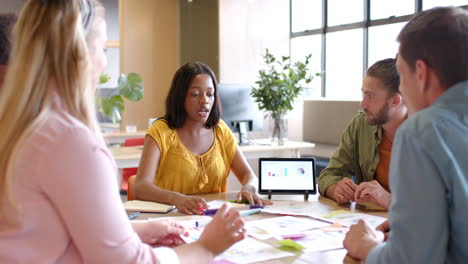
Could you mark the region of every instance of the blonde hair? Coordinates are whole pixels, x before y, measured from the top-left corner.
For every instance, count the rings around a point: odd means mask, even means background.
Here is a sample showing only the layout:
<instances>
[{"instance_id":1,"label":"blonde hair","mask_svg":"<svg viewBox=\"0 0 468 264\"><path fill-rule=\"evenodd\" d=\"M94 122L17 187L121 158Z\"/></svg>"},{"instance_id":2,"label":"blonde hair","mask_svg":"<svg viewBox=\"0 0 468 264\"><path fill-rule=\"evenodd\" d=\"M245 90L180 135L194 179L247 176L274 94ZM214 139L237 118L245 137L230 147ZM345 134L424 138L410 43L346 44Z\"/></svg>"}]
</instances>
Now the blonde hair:
<instances>
[{"instance_id":1,"label":"blonde hair","mask_svg":"<svg viewBox=\"0 0 468 264\"><path fill-rule=\"evenodd\" d=\"M85 33L80 13L80 0L29 0L24 6L13 29L12 42L13 46L8 70L0 97L0 130L3 134L0 138L0 219L8 223L13 219L6 215L18 216L18 209L14 199L13 189L14 177L12 170L16 155L22 144L35 129L46 121L48 115L53 107L54 97L58 96L69 113L82 122L99 135L94 102L94 88L96 84L92 84L90 76L91 70L88 66L90 62ZM103 9L97 2L93 0L92 4ZM10 211L6 213L7 206Z\"/></svg>"}]
</instances>

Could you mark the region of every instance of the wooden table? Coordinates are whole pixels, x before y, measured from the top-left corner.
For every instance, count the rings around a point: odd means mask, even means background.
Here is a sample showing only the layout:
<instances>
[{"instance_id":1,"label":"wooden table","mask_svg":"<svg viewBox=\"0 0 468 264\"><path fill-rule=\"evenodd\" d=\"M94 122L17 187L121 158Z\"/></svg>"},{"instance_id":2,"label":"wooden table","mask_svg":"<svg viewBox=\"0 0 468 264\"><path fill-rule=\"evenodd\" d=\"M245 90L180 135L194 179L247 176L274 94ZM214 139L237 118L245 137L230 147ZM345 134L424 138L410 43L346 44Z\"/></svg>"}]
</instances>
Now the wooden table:
<instances>
[{"instance_id":1,"label":"wooden table","mask_svg":"<svg viewBox=\"0 0 468 264\"><path fill-rule=\"evenodd\" d=\"M294 152L295 157L301 157L301 150L306 149L311 149L315 147L315 144L306 142L286 141L284 145L275 145L267 144L269 140L264 139L260 140L256 140L256 145L245 145L239 146L240 150L246 155L265 152L290 151ZM142 152L142 146L138 147L111 147L110 150L113 156L116 161L118 168L127 168L138 167Z\"/></svg>"},{"instance_id":2,"label":"wooden table","mask_svg":"<svg viewBox=\"0 0 468 264\"><path fill-rule=\"evenodd\" d=\"M339 249L337 250L333 250L317 252L308 252L304 250L294 256L260 262L267 264L302 263L361 263L347 256L347 251L344 249ZM335 210L349 210L349 206L341 206L329 199L316 194L309 196L309 201L308 201L315 210L320 210L321 213L326 213ZM370 203L357 204L356 211L357 212L365 213L387 218L389 213L382 208ZM235 199L237 193L233 192L228 193L221 193L194 195L196 196L201 197L208 201L215 200L230 200ZM143 219L173 216L181 216L185 215L175 211L173 211L166 214L158 214L142 213L137 219ZM304 201L302 195L279 195L277 196L273 196L272 201L275 202L275 198L278 199L292 201ZM271 214L261 213L253 215L244 216L244 221L251 221L278 216ZM262 241L273 245L274 239Z\"/></svg>"}]
</instances>

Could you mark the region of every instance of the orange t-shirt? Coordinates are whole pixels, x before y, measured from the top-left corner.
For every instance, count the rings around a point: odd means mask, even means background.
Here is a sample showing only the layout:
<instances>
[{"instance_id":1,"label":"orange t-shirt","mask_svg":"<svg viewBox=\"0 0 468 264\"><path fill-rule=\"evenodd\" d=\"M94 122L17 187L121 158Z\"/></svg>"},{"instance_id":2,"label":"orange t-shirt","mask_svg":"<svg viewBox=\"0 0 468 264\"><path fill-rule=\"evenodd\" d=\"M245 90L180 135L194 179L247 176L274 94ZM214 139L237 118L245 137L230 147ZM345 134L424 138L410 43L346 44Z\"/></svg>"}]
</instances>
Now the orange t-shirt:
<instances>
[{"instance_id":1,"label":"orange t-shirt","mask_svg":"<svg viewBox=\"0 0 468 264\"><path fill-rule=\"evenodd\" d=\"M379 162L376 168L375 176L375 180L377 180L383 187L385 189L390 192L389 183L389 167L390 159L391 155L392 143L388 137L383 134L382 133L382 137L381 142L379 146L379 158L380 156Z\"/></svg>"}]
</instances>

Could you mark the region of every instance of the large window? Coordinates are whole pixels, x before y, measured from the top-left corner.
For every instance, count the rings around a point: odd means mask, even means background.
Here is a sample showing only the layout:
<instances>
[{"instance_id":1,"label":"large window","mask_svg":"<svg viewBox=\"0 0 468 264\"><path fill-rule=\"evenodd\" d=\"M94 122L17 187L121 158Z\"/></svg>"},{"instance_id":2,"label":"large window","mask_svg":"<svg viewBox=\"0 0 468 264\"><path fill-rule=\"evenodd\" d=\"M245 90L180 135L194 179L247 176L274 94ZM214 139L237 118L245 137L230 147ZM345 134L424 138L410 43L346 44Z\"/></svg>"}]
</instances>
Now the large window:
<instances>
[{"instance_id":1,"label":"large window","mask_svg":"<svg viewBox=\"0 0 468 264\"><path fill-rule=\"evenodd\" d=\"M372 20L377 19L383 19L388 18L392 16L399 16L411 14L415 13L415 2L410 0L394 0L390 1L374 0L370 0L370 17Z\"/></svg>"},{"instance_id":2,"label":"large window","mask_svg":"<svg viewBox=\"0 0 468 264\"><path fill-rule=\"evenodd\" d=\"M468 9L468 0L394 0L390 1L374 0L290 0L291 8L291 56L293 60L302 60L308 54L313 53L310 69L314 72L322 72L322 77L316 79L308 85L303 97L324 97L335 99L355 100L361 98L361 88L363 76L368 67L379 60L395 56L398 50L397 36L401 30L414 13L438 6L463 6Z\"/></svg>"},{"instance_id":3,"label":"large window","mask_svg":"<svg viewBox=\"0 0 468 264\"><path fill-rule=\"evenodd\" d=\"M304 31L316 28L320 28L322 25L322 1L300 0L294 0L295 5L292 5L292 12L296 18L292 22L292 31L297 32Z\"/></svg>"},{"instance_id":4,"label":"large window","mask_svg":"<svg viewBox=\"0 0 468 264\"><path fill-rule=\"evenodd\" d=\"M310 68L313 73L321 73L321 60L322 56L321 51L321 35L310 35L304 37L291 39L291 57L292 61L303 61L307 55L312 54L310 62ZM307 85L309 89L306 89L305 93L303 93L303 96L310 97L321 97L321 78L315 77L312 82Z\"/></svg>"},{"instance_id":5,"label":"large window","mask_svg":"<svg viewBox=\"0 0 468 264\"><path fill-rule=\"evenodd\" d=\"M327 89L326 93L327 97L343 99L360 99L361 78L363 65L362 61L363 47L363 29L353 29L351 30L329 33L327 37L326 50L326 85Z\"/></svg>"},{"instance_id":6,"label":"large window","mask_svg":"<svg viewBox=\"0 0 468 264\"><path fill-rule=\"evenodd\" d=\"M333 26L345 24L350 24L350 23L362 21L364 8L364 1L360 0L345 0L347 1L339 0L328 0L328 26ZM317 0L315 1L321 1Z\"/></svg>"},{"instance_id":7,"label":"large window","mask_svg":"<svg viewBox=\"0 0 468 264\"><path fill-rule=\"evenodd\" d=\"M368 28L369 33L368 40L368 66L370 66L379 60L386 58L394 58L398 51L398 43L396 39L399 33L403 27L407 22L400 22L402 23L388 24Z\"/></svg>"}]
</instances>

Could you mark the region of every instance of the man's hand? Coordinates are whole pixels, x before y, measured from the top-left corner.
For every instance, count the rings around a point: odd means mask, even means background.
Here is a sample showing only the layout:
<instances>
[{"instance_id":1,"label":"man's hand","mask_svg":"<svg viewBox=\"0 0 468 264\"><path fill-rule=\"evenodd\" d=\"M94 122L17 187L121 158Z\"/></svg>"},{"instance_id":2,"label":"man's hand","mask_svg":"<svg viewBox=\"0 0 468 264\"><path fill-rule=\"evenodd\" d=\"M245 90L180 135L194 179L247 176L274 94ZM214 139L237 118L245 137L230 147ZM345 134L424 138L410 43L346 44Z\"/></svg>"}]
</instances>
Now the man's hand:
<instances>
[{"instance_id":1,"label":"man's hand","mask_svg":"<svg viewBox=\"0 0 468 264\"><path fill-rule=\"evenodd\" d=\"M348 250L348 254L352 257L361 260L365 260L367 257L371 249L383 241L384 237L383 233L378 231L373 230L371 226L367 222L363 220L359 220L358 224L351 225L350 229L346 235L345 239L343 243L344 247Z\"/></svg>"},{"instance_id":2,"label":"man's hand","mask_svg":"<svg viewBox=\"0 0 468 264\"><path fill-rule=\"evenodd\" d=\"M384 236L384 240L385 242L388 238L388 235L390 231L389 221L387 220L385 221L376 228L377 231L383 232Z\"/></svg>"},{"instance_id":3,"label":"man's hand","mask_svg":"<svg viewBox=\"0 0 468 264\"><path fill-rule=\"evenodd\" d=\"M327 196L333 199L339 204L345 204L349 202L350 201L354 201L355 193L356 190L358 186L349 178L346 177L341 180L335 184L332 185L327 188Z\"/></svg>"},{"instance_id":4,"label":"man's hand","mask_svg":"<svg viewBox=\"0 0 468 264\"><path fill-rule=\"evenodd\" d=\"M391 194L384 189L376 180L368 182L364 182L359 185L356 190L354 198L356 202L371 202L376 204L386 209L390 208L391 200Z\"/></svg>"}]
</instances>

